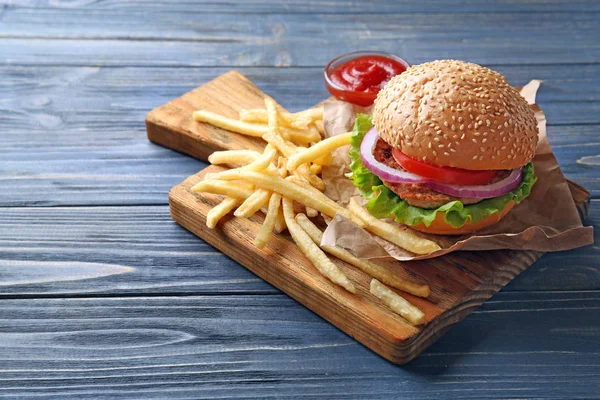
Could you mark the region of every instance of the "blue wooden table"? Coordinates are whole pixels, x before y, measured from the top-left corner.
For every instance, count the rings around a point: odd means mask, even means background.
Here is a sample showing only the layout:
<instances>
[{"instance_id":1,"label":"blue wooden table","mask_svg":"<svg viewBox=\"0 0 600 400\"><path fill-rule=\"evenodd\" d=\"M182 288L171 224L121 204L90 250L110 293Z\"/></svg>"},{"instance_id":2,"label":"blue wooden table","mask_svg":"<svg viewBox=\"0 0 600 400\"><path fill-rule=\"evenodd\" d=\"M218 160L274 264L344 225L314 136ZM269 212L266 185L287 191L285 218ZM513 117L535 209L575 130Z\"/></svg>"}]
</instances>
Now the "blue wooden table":
<instances>
[{"instance_id":1,"label":"blue wooden table","mask_svg":"<svg viewBox=\"0 0 600 400\"><path fill-rule=\"evenodd\" d=\"M148 111L235 67L292 111L308 107L327 97L322 81L322 68L331 58L350 50L375 49L394 52L415 63L442 58L466 59L496 69L518 86L534 78L545 80L537 100L547 114L549 139L567 177L587 187L593 196L587 225L600 223L600 3L593 1L534 0L482 2L478 0L335 1L331 0L250 1L60 0L0 0L0 329L0 398L142 398L146 399L239 398L476 398L600 398L600 254L598 245L545 256L410 364L400 367L387 362L174 223L169 216L167 191L206 164L147 142L143 120Z\"/></svg>"}]
</instances>

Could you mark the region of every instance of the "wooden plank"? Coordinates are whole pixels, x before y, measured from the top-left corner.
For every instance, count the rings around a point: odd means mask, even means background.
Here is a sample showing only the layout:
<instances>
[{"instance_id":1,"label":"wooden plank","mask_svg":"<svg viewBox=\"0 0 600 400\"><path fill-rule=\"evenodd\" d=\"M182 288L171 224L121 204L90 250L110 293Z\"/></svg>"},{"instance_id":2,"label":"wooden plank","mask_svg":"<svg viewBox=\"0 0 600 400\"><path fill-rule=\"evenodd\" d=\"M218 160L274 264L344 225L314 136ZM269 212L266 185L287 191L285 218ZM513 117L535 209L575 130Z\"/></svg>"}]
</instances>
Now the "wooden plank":
<instances>
[{"instance_id":1,"label":"wooden plank","mask_svg":"<svg viewBox=\"0 0 600 400\"><path fill-rule=\"evenodd\" d=\"M16 296L23 295L31 296L100 294L107 295L166 293L170 294L197 293L276 293L276 290L236 264L226 256L182 229L172 222L167 206L145 207L35 208L20 208L2 209L0 216L0 284L2 295Z\"/></svg>"},{"instance_id":2,"label":"wooden plank","mask_svg":"<svg viewBox=\"0 0 600 400\"><path fill-rule=\"evenodd\" d=\"M479 63L502 64L596 63L600 61L600 44L595 39L600 36L596 13L537 13L534 24L530 13L480 13L476 14L412 13L357 14L350 18L342 14L211 14L210 24L196 14L145 10L140 13L121 13L108 10L91 11L79 9L5 9L3 17L2 44L4 64L38 65L167 66L323 66L337 55L361 48L371 48L398 53L414 64L440 58L463 59ZM313 51L317 42L319 51Z\"/></svg>"},{"instance_id":3,"label":"wooden plank","mask_svg":"<svg viewBox=\"0 0 600 400\"><path fill-rule=\"evenodd\" d=\"M600 322L596 317L600 296L599 292L533 293L501 293L453 329L419 358L401 369L386 362L286 296L216 296L13 300L0 300L0 395L8 397L145 399L238 398L288 398L311 397L376 399L393 398L402 393L403 398L422 399L459 397L464 399L513 398L559 398L580 399L597 397L600 354L591 344L599 341Z\"/></svg>"},{"instance_id":4,"label":"wooden plank","mask_svg":"<svg viewBox=\"0 0 600 400\"><path fill-rule=\"evenodd\" d=\"M173 222L167 206L122 207L79 207L3 208L0 213L0 297L18 297L138 295L149 294L161 295L233 293L279 293L279 291ZM511 282L503 291L576 290L600 290L600 235L596 235L596 244L572 251L547 254ZM587 223L596 227L600 226L600 201L593 200Z\"/></svg>"},{"instance_id":5,"label":"wooden plank","mask_svg":"<svg viewBox=\"0 0 600 400\"><path fill-rule=\"evenodd\" d=\"M34 67L4 67L0 68L3 79L0 83L0 122L3 128L0 138L0 205L15 206L114 204L167 204L167 191L183 179L203 168L205 164L179 155L148 143L142 121L148 111L215 77L227 69L156 68ZM592 164L600 153L599 126L588 123L600 123L600 113L593 112L600 98L600 64L569 66L497 66L514 84L523 84L533 77L545 80L537 98L549 117L549 137L562 168L568 177L585 186L596 196L600 195L599 167ZM277 69L248 68L241 70L263 91L270 94L285 106L294 111L309 107L328 95L322 83L321 68L301 68ZM557 125L572 122L585 125Z\"/></svg>"},{"instance_id":6,"label":"wooden plank","mask_svg":"<svg viewBox=\"0 0 600 400\"><path fill-rule=\"evenodd\" d=\"M220 13L271 13L275 12L290 13L386 13L395 12L399 13L430 12L458 13L479 12L550 12L577 11L586 10L587 12L600 11L598 3L592 0L581 0L565 2L561 0L547 0L543 1L527 0L516 2L510 2L498 0L482 2L477 0L435 0L425 3L419 0L407 0L400 2L391 2L386 0L366 1L361 2L341 0L313 0L308 2L303 0L288 0L284 2L275 2L268 0L260 0L237 2L232 2L228 0L197 0L192 3L186 2L157 2L150 0L90 0L83 2L74 2L64 3L45 0L22 0L18 2L11 0L1 0L0 5L16 8L31 8L42 9L46 8L69 9L76 8L88 11L99 10L112 10L124 12L138 12L149 9L155 11L200 14L219 12Z\"/></svg>"}]
</instances>

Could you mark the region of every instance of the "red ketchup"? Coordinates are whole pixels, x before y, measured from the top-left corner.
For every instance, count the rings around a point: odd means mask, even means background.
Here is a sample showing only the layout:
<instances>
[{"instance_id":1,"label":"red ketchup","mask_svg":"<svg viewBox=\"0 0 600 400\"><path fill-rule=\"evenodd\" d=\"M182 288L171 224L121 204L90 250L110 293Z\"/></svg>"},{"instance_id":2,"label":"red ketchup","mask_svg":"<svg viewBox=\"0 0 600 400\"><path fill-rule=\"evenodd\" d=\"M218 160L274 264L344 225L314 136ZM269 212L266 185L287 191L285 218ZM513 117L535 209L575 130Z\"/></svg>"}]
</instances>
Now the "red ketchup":
<instances>
[{"instance_id":1,"label":"red ketchup","mask_svg":"<svg viewBox=\"0 0 600 400\"><path fill-rule=\"evenodd\" d=\"M339 57L330 62L325 71L325 83L330 93L338 99L362 106L368 106L372 105L378 93L392 77L405 71L410 65L404 60L392 54L380 52L354 52Z\"/></svg>"}]
</instances>

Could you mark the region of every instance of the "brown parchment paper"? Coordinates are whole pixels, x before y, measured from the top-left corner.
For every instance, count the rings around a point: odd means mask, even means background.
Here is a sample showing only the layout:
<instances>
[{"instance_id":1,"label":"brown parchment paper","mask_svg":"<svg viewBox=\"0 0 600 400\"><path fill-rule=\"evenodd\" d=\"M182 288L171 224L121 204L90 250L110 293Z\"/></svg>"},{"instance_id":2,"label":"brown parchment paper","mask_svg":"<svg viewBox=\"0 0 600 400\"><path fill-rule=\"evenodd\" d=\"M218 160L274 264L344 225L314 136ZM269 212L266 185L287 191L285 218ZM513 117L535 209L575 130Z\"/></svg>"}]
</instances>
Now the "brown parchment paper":
<instances>
[{"instance_id":1,"label":"brown parchment paper","mask_svg":"<svg viewBox=\"0 0 600 400\"><path fill-rule=\"evenodd\" d=\"M583 226L567 183L551 150L546 134L546 121L544 113L535 103L535 97L541 81L534 80L520 89L520 94L533 106L538 123L540 141L533 161L535 173L538 179L532 189L531 195L517 205L497 224L472 234L458 236L430 235L412 231L418 235L436 241L443 249L425 256L417 256L381 238L370 234L338 214L333 220L328 220L328 226L323 236L322 245L343 247L358 257L366 259L381 258L392 258L402 261L437 257L447 253L459 250L476 250L512 249L533 250L546 252L566 250L587 245L593 243L593 228ZM335 163L323 169L322 175L327 187L326 194L340 204L346 205L353 196L363 204L366 202L360 197L357 188L343 175L349 171L348 147L336 150ZM325 123L326 135L331 136L346 132L353 128L356 112L370 113L371 109L364 109L341 101L327 101L325 105ZM407 230L411 229L391 220L387 221Z\"/></svg>"}]
</instances>

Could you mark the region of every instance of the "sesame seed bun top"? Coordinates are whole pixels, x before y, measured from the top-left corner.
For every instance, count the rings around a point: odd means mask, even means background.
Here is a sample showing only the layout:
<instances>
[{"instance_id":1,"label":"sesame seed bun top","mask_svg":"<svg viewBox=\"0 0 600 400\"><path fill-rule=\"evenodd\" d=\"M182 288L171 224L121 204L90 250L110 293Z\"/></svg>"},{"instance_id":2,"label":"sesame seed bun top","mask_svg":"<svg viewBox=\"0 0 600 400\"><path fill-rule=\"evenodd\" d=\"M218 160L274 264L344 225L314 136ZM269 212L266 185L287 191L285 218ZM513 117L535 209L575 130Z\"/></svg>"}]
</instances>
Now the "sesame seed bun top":
<instances>
[{"instance_id":1,"label":"sesame seed bun top","mask_svg":"<svg viewBox=\"0 0 600 400\"><path fill-rule=\"evenodd\" d=\"M437 165L474 170L498 170L513 169L527 164L534 156L538 141L538 129L533 110L523 97L499 73L475 64L452 60L440 60L410 67L403 73L392 78L379 93L374 103L373 122L381 138L411 158Z\"/></svg>"}]
</instances>

